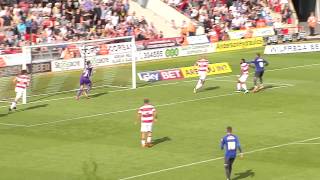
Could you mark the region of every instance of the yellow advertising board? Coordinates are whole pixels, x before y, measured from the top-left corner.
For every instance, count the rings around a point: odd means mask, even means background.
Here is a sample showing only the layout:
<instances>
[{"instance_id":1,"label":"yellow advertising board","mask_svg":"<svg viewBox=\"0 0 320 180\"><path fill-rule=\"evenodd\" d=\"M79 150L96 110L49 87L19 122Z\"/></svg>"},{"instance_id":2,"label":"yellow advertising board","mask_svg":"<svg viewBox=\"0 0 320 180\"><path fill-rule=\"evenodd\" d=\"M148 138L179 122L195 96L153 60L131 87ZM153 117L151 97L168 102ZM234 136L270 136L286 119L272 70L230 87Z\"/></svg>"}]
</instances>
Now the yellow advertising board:
<instances>
[{"instance_id":1,"label":"yellow advertising board","mask_svg":"<svg viewBox=\"0 0 320 180\"><path fill-rule=\"evenodd\" d=\"M224 62L225 63L221 63L209 64L208 69L207 75L212 75L228 73L232 72L232 70L228 63ZM180 68L181 71L185 79L186 78L197 77L198 75L198 67L196 66L192 66L188 67L184 67Z\"/></svg>"},{"instance_id":2,"label":"yellow advertising board","mask_svg":"<svg viewBox=\"0 0 320 180\"><path fill-rule=\"evenodd\" d=\"M242 49L251 48L260 47L264 45L264 42L262 37L255 37L257 38L241 39L225 41L221 41L216 43L216 52L230 51L234 50L238 50Z\"/></svg>"}]
</instances>

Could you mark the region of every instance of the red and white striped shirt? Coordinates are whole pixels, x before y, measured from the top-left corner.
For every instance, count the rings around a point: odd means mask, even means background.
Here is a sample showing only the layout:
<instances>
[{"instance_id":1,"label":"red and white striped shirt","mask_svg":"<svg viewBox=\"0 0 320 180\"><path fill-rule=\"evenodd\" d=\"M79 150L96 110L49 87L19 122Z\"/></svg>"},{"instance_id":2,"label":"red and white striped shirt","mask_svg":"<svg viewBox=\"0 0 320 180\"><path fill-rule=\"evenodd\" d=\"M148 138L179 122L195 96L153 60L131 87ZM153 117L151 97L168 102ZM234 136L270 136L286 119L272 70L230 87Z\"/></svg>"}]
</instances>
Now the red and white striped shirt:
<instances>
[{"instance_id":1,"label":"red and white striped shirt","mask_svg":"<svg viewBox=\"0 0 320 180\"><path fill-rule=\"evenodd\" d=\"M28 76L29 75L20 75L16 77L16 88L26 89L28 87L30 80Z\"/></svg>"},{"instance_id":2,"label":"red and white striped shirt","mask_svg":"<svg viewBox=\"0 0 320 180\"><path fill-rule=\"evenodd\" d=\"M244 75L248 75L249 73L249 64L247 63L243 63L240 65L241 69L241 74Z\"/></svg>"},{"instance_id":3,"label":"red and white striped shirt","mask_svg":"<svg viewBox=\"0 0 320 180\"><path fill-rule=\"evenodd\" d=\"M203 71L207 72L208 70L209 61L206 59L199 59L196 64L198 65L198 71Z\"/></svg>"},{"instance_id":4,"label":"red and white striped shirt","mask_svg":"<svg viewBox=\"0 0 320 180\"><path fill-rule=\"evenodd\" d=\"M154 120L154 116L156 111L153 105L149 104L145 104L141 107L140 107L138 112L141 116L141 122L144 123L152 123Z\"/></svg>"}]
</instances>

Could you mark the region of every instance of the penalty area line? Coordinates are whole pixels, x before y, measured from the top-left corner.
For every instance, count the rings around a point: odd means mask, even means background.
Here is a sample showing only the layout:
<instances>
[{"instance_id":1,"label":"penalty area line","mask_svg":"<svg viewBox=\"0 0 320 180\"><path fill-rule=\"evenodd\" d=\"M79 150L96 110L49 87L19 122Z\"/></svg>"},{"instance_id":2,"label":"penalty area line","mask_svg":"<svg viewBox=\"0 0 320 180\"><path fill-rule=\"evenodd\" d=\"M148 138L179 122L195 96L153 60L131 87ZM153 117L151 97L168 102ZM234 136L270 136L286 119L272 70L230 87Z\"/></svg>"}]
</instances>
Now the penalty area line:
<instances>
[{"instance_id":1,"label":"penalty area line","mask_svg":"<svg viewBox=\"0 0 320 180\"><path fill-rule=\"evenodd\" d=\"M174 170L182 168L205 163L220 160L224 158L225 157L216 157L218 158L214 158L196 162L191 163L177 166L172 167L150 172L132 176L128 177L120 178L117 180L124 180L133 179L145 176L151 175ZM242 153L245 154L251 154L268 150L279 148L283 147L300 143L303 143L315 140L320 139L320 137L313 137L315 138L311 138L303 140L286 143L273 146L270 146L253 150L246 152Z\"/></svg>"},{"instance_id":2,"label":"penalty area line","mask_svg":"<svg viewBox=\"0 0 320 180\"><path fill-rule=\"evenodd\" d=\"M17 127L28 127L28 125L19 124L5 123L0 123L0 125L6 126Z\"/></svg>"},{"instance_id":3,"label":"penalty area line","mask_svg":"<svg viewBox=\"0 0 320 180\"><path fill-rule=\"evenodd\" d=\"M108 112L90 115L83 116L65 119L55 121L39 123L37 124L26 125L27 128L35 127L40 126L56 124L64 122L72 121L82 119L96 117L114 114L124 113L125 112L135 111L138 109L136 108L132 108L128 109L122 110ZM163 107L170 106L192 102L196 102L198 101L211 99L223 97L231 96L239 94L240 93L234 92L232 93L222 94L218 95L205 97L193 99L186 100L173 102L169 103L162 104L155 106L158 107ZM273 87L269 88L269 90L276 89L291 87L292 86L275 86L277 87Z\"/></svg>"}]
</instances>

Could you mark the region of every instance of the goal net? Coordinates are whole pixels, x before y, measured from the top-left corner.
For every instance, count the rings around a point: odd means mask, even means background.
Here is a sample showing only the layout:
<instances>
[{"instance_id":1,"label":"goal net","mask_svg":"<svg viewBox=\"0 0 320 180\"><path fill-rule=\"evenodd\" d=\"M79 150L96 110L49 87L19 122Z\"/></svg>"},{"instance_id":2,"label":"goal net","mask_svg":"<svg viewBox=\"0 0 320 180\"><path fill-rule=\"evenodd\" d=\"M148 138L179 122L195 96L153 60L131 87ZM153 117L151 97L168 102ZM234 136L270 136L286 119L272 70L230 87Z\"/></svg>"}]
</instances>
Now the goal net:
<instances>
[{"instance_id":1,"label":"goal net","mask_svg":"<svg viewBox=\"0 0 320 180\"><path fill-rule=\"evenodd\" d=\"M127 88L136 88L135 51L136 51L134 38L130 36L126 37L122 37L106 39L100 39L84 41L77 41L75 40L64 43L40 45L25 47L24 55L27 59L30 58L30 62L25 65L26 66L31 78L31 84L27 93L28 99L37 100L68 93L73 94L79 89L79 80L87 61L90 61L93 67L92 86L95 93L98 92L114 91ZM10 89L13 93L14 88L10 84L10 86L2 89L1 91ZM12 77L2 78L2 81L10 82ZM6 97L12 96L12 94L6 94Z\"/></svg>"}]
</instances>

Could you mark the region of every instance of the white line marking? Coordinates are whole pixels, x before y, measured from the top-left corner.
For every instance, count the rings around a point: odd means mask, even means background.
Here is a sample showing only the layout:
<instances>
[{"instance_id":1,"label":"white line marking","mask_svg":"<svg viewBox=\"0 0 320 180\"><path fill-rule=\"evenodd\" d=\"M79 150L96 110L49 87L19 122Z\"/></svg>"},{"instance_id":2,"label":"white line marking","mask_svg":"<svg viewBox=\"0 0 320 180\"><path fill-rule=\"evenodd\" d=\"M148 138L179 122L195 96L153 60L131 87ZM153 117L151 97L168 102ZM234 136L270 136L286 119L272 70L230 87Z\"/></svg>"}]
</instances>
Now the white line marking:
<instances>
[{"instance_id":1,"label":"white line marking","mask_svg":"<svg viewBox=\"0 0 320 180\"><path fill-rule=\"evenodd\" d=\"M320 143L294 143L297 145L320 145Z\"/></svg>"},{"instance_id":2,"label":"white line marking","mask_svg":"<svg viewBox=\"0 0 320 180\"><path fill-rule=\"evenodd\" d=\"M29 125L26 125L26 127L33 127L59 123L64 122L82 119L95 117L99 116L103 116L113 114L123 113L124 112L135 111L138 109L136 108L133 108L129 109L123 110L108 112L91 115L82 116L78 117L65 119L56 121L47 122ZM157 107L161 107L170 106L174 105L187 103L189 102L193 102L210 99L229 96L235 95L240 93L232 93L218 95L205 97L195 99L191 99L182 101L175 102L162 104L155 106ZM276 89L290 87L292 86L280 85L282 86L272 87L268 89Z\"/></svg>"},{"instance_id":3,"label":"white line marking","mask_svg":"<svg viewBox=\"0 0 320 180\"><path fill-rule=\"evenodd\" d=\"M269 82L266 84L271 85L279 85L282 86L280 85L291 86L296 86L294 84L290 84L278 82ZM217 79L214 81L229 82L237 83L237 80L233 80L223 79ZM249 82L249 84L253 84L253 82Z\"/></svg>"},{"instance_id":4,"label":"white line marking","mask_svg":"<svg viewBox=\"0 0 320 180\"><path fill-rule=\"evenodd\" d=\"M162 86L175 85L175 84L192 82L199 81L196 79L192 80L180 81L170 83L166 83L162 84L152 85L148 86L140 87L137 89L150 88ZM320 65L320 64L308 64L310 65L305 65L293 66L284 68L280 68L268 70L265 71L268 71L272 72L275 71L279 71L283 70L300 68ZM69 97L56 98L52 99L30 102L27 104L31 104L47 102L60 100L71 99L75 97L76 96L67 96ZM215 80L228 77L236 76L238 75L228 75L224 76L221 76L209 78L208 77L207 81L211 80ZM119 90L109 91L109 93L119 92L131 90L133 89L121 89ZM9 106L0 106L0 108L6 108ZM95 94L91 94L91 95L95 95L100 93L93 93ZM18 104L21 105L23 104Z\"/></svg>"},{"instance_id":5,"label":"white line marking","mask_svg":"<svg viewBox=\"0 0 320 180\"><path fill-rule=\"evenodd\" d=\"M28 127L28 125L17 124L7 123L0 123L0 125L10 126L17 127Z\"/></svg>"},{"instance_id":6,"label":"white line marking","mask_svg":"<svg viewBox=\"0 0 320 180\"><path fill-rule=\"evenodd\" d=\"M133 176L122 178L118 179L121 180L125 180L132 179L144 176L155 174L162 172L170 171L173 170L178 169L195 165L200 164L206 163L208 162L220 160L224 158L225 157L216 157L218 158L214 158L201 161L191 163L177 166L169 168L167 168L159 170L146 173ZM320 139L320 137L316 137L314 138L306 139L304 140L287 143L278 145L272 146L267 147L254 150L243 153L244 154L250 154L267 150L278 148L295 144L300 143L306 142L314 140Z\"/></svg>"}]
</instances>

